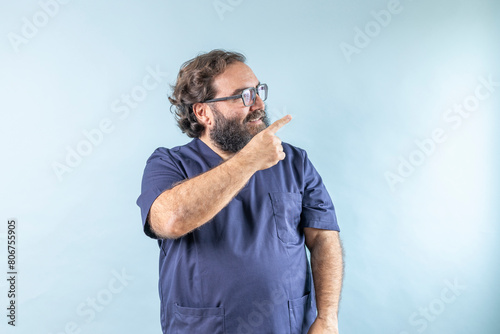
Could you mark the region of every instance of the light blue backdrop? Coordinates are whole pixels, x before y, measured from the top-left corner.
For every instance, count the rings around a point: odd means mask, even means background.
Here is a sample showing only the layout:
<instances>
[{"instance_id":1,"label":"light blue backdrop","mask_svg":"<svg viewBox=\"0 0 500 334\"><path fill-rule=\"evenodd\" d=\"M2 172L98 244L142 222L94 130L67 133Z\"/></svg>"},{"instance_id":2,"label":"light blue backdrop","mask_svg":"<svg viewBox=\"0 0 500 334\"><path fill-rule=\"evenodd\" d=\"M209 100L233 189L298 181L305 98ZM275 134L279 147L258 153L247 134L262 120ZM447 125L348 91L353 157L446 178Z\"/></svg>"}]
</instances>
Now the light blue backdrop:
<instances>
[{"instance_id":1,"label":"light blue backdrop","mask_svg":"<svg viewBox=\"0 0 500 334\"><path fill-rule=\"evenodd\" d=\"M346 272L340 312L340 333L412 334L417 333L499 333L498 204L499 200L498 117L500 101L500 4L492 0L277 1L249 0L165 1L2 0L0 14L1 167L0 240L2 277L0 285L1 333L160 333L157 285L158 244L142 234L139 211L135 204L146 159L156 147L180 145L190 140L176 128L166 99L181 63L204 51L219 47L243 52L258 78L270 86L268 108L273 120L290 113L295 119L278 133L283 140L306 149L325 182L335 203L346 253ZM17 218L17 281L16 328L7 325L7 220Z\"/></svg>"}]
</instances>

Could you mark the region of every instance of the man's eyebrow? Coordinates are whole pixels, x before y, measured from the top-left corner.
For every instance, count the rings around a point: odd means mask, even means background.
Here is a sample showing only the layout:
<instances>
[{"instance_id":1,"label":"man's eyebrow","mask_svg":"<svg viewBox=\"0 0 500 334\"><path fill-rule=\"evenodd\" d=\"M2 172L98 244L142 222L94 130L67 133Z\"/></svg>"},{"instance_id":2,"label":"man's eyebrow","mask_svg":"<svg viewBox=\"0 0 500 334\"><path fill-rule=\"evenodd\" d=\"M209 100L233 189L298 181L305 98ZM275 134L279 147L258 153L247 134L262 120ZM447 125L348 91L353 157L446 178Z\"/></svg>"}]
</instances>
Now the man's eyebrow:
<instances>
[{"instance_id":1,"label":"man's eyebrow","mask_svg":"<svg viewBox=\"0 0 500 334\"><path fill-rule=\"evenodd\" d=\"M242 94L240 93L245 89L250 87L242 87L244 88L239 88L234 90L231 94L231 96ZM257 85L256 87L255 85L255 88L262 83L259 82L261 81L259 81Z\"/></svg>"},{"instance_id":2,"label":"man's eyebrow","mask_svg":"<svg viewBox=\"0 0 500 334\"><path fill-rule=\"evenodd\" d=\"M248 88L249 87L245 87L243 88L239 88L234 90L230 95L232 96L241 94L244 89Z\"/></svg>"}]
</instances>

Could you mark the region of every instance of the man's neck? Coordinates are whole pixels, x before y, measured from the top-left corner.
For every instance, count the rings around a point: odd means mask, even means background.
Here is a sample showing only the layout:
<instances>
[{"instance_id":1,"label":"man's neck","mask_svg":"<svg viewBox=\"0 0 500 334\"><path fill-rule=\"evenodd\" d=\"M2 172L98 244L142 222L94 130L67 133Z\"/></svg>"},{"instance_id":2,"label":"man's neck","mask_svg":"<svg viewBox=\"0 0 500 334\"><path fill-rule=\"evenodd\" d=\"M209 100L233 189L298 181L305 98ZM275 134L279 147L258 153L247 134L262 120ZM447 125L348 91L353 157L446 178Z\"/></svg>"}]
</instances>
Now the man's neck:
<instances>
[{"instance_id":1,"label":"man's neck","mask_svg":"<svg viewBox=\"0 0 500 334\"><path fill-rule=\"evenodd\" d=\"M198 138L202 141L218 155L225 161L229 159L235 155L235 153L228 152L224 151L219 148L213 143L209 137L209 136L204 133Z\"/></svg>"}]
</instances>

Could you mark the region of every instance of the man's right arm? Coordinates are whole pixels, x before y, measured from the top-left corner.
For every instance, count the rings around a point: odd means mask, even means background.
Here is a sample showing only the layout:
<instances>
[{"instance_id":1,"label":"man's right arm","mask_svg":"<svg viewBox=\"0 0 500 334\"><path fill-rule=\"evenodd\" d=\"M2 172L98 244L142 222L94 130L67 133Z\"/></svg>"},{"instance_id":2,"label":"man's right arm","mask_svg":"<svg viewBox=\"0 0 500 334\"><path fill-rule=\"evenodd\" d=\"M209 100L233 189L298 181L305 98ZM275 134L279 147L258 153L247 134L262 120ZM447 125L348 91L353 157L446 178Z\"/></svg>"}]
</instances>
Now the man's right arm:
<instances>
[{"instance_id":1,"label":"man's right arm","mask_svg":"<svg viewBox=\"0 0 500 334\"><path fill-rule=\"evenodd\" d=\"M291 116L287 115L256 135L241 151L220 165L202 174L187 180L160 194L152 204L148 218L151 230L159 238L168 238L173 239L178 238L194 230L209 221L231 201L245 185L255 172L272 167L285 157L280 139L275 135L276 131L291 120Z\"/></svg>"}]
</instances>

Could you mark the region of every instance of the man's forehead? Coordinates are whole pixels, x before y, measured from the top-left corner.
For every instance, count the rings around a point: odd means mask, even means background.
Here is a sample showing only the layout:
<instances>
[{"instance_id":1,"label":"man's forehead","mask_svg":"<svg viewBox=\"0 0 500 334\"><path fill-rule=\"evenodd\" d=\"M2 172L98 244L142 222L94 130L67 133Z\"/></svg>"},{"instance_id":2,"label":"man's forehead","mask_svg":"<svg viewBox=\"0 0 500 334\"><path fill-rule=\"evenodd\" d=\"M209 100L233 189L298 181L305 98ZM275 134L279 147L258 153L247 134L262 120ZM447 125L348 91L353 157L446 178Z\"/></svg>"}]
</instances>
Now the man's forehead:
<instances>
[{"instance_id":1,"label":"man's forehead","mask_svg":"<svg viewBox=\"0 0 500 334\"><path fill-rule=\"evenodd\" d=\"M227 66L226 70L221 74L217 76L214 80L214 86L219 94L220 93L233 94L237 90L242 90L246 88L256 86L259 82L255 75L249 66L245 64L240 62L236 62Z\"/></svg>"}]
</instances>

